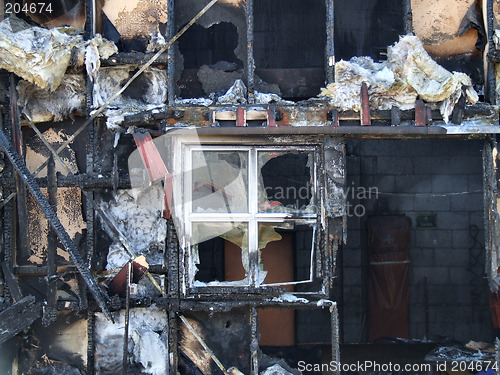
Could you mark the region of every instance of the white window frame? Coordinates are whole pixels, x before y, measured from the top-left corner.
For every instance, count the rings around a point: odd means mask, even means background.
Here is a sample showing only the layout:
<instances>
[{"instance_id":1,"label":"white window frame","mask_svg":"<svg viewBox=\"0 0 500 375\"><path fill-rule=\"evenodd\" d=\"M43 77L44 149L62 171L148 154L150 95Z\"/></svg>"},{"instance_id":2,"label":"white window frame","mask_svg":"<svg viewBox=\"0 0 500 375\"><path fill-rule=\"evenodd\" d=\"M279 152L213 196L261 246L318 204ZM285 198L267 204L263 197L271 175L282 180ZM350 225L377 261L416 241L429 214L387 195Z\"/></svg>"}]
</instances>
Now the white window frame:
<instances>
[{"instance_id":1,"label":"white window frame","mask_svg":"<svg viewBox=\"0 0 500 375\"><path fill-rule=\"evenodd\" d=\"M317 248L318 232L322 225L322 199L319 188L320 166L318 162L322 149L320 144L306 145L286 144L271 146L268 142L249 145L242 145L237 142L233 143L223 142L215 144L211 143L193 143L177 140L174 157L174 165L183 171L174 183L179 187L183 197L181 202L183 227L184 232L180 242L180 277L183 294L190 292L197 293L211 292L212 287L219 288L223 287L252 289L259 292L269 288L292 285L312 283L314 279L315 258L318 254ZM191 238L192 222L248 222L249 267L248 274L249 283L214 282L202 287L194 285L195 272L193 272L191 250L192 252ZM191 196L192 192L192 155L193 151L248 152L248 213L208 213L192 212ZM288 152L309 152L313 154L312 181L312 195L316 213L288 213L258 212L258 183L259 179L258 152ZM313 231L310 258L310 267L309 278L305 280L277 283L266 283L258 284L258 229L259 223L281 223L291 221L297 224L312 225ZM304 292L299 294L310 294L310 292Z\"/></svg>"}]
</instances>

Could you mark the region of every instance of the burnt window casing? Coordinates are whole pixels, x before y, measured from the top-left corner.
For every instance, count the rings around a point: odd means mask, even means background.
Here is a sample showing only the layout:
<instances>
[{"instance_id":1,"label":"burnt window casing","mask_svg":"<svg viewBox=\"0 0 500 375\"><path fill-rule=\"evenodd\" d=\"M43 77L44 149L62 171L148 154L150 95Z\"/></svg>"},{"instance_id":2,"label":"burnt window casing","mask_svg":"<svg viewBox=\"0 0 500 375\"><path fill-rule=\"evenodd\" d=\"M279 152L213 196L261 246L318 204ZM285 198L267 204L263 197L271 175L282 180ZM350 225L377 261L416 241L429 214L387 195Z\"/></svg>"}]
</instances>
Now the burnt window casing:
<instances>
[{"instance_id":1,"label":"burnt window casing","mask_svg":"<svg viewBox=\"0 0 500 375\"><path fill-rule=\"evenodd\" d=\"M200 292L207 287L243 287L247 290L261 291L267 287L283 287L288 291L293 291L293 285L313 283L315 248L320 220L318 178L320 148L316 146L224 146L184 145L182 153L182 171L183 228L184 274L185 289L194 288Z\"/></svg>"}]
</instances>

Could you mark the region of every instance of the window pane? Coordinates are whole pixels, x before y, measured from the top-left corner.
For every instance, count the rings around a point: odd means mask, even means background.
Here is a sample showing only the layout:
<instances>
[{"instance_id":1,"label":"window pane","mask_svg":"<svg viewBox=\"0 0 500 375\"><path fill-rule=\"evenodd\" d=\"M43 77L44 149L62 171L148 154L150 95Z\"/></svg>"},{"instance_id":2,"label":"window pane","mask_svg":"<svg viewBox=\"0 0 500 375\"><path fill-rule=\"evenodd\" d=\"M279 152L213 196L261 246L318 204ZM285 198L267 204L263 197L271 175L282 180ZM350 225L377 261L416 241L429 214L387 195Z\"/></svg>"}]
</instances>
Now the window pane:
<instances>
[{"instance_id":1,"label":"window pane","mask_svg":"<svg viewBox=\"0 0 500 375\"><path fill-rule=\"evenodd\" d=\"M248 223L224 222L196 222L192 224L192 236L190 266L192 278L191 279L195 286L205 286L207 283L239 285L248 285L248 269L249 265L248 248Z\"/></svg>"},{"instance_id":2,"label":"window pane","mask_svg":"<svg viewBox=\"0 0 500 375\"><path fill-rule=\"evenodd\" d=\"M264 284L279 284L288 283L307 282L312 280L312 255L314 232L315 225L311 224L299 224L292 222L286 222L282 223L259 223L259 280ZM293 287L291 287L290 291L293 291Z\"/></svg>"},{"instance_id":3,"label":"window pane","mask_svg":"<svg viewBox=\"0 0 500 375\"><path fill-rule=\"evenodd\" d=\"M244 213L248 211L248 153L237 151L192 151L192 212Z\"/></svg>"},{"instance_id":4,"label":"window pane","mask_svg":"<svg viewBox=\"0 0 500 375\"><path fill-rule=\"evenodd\" d=\"M259 184L259 212L305 213L315 213L313 192L314 182L314 153L301 151L271 152L258 152Z\"/></svg>"}]
</instances>

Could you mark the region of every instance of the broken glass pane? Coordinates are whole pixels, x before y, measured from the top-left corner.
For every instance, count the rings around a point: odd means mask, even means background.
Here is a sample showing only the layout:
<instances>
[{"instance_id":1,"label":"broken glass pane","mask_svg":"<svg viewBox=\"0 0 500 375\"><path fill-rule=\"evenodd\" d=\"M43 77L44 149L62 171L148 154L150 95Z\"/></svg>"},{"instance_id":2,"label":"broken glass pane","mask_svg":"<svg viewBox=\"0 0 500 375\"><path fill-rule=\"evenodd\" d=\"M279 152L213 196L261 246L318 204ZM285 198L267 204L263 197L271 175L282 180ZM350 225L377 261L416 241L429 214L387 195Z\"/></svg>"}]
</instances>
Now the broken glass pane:
<instances>
[{"instance_id":1,"label":"broken glass pane","mask_svg":"<svg viewBox=\"0 0 500 375\"><path fill-rule=\"evenodd\" d=\"M314 185L314 153L303 151L287 151L285 152L275 151L258 152L258 167L260 171L259 180L259 212L286 213L315 213L313 193Z\"/></svg>"},{"instance_id":2,"label":"broken glass pane","mask_svg":"<svg viewBox=\"0 0 500 375\"><path fill-rule=\"evenodd\" d=\"M205 283L248 285L249 281L248 230L248 223L236 222L194 222L192 225L192 248L190 260L191 275L194 280L194 286L199 286L208 285Z\"/></svg>"},{"instance_id":3,"label":"broken glass pane","mask_svg":"<svg viewBox=\"0 0 500 375\"><path fill-rule=\"evenodd\" d=\"M192 212L199 212L238 213L248 212L248 153L239 151L192 151Z\"/></svg>"},{"instance_id":4,"label":"broken glass pane","mask_svg":"<svg viewBox=\"0 0 500 375\"><path fill-rule=\"evenodd\" d=\"M297 224L293 222L286 222L284 223L259 223L259 275L258 279L265 285L270 284L284 284L291 283L308 282L312 280L312 262L313 252L314 224Z\"/></svg>"}]
</instances>

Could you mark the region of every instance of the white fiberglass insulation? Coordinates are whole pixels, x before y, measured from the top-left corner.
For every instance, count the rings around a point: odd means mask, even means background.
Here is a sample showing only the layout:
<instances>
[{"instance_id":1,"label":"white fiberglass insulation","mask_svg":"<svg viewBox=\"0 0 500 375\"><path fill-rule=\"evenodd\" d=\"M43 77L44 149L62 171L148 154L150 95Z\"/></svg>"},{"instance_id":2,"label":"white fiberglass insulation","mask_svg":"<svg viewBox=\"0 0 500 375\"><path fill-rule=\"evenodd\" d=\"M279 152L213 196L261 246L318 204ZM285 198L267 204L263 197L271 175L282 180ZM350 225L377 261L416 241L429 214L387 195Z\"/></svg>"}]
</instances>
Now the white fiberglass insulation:
<instances>
[{"instance_id":1,"label":"white fiberglass insulation","mask_svg":"<svg viewBox=\"0 0 500 375\"><path fill-rule=\"evenodd\" d=\"M153 186L147 189L136 189L119 191L115 196L114 201L111 201L108 206L103 208L117 225L122 234L124 235L136 255L144 254L149 264L164 264L164 250L167 227L166 220L162 218L163 198L164 189L159 186ZM131 257L120 242L115 242L110 246L108 255L106 268L110 270L121 268Z\"/></svg>"},{"instance_id":2,"label":"white fiberglass insulation","mask_svg":"<svg viewBox=\"0 0 500 375\"><path fill-rule=\"evenodd\" d=\"M86 84L84 74L66 74L63 78L58 88L53 92L49 92L25 80L21 80L17 86L19 98L18 102L21 107L22 112L27 115L30 120L35 123L53 121L61 121L65 118L70 117L76 112L85 113L85 100Z\"/></svg>"},{"instance_id":3,"label":"white fiberglass insulation","mask_svg":"<svg viewBox=\"0 0 500 375\"><path fill-rule=\"evenodd\" d=\"M168 326L167 313L154 305L148 308L130 308L128 344L129 362L130 368L138 368L141 374L162 375L167 374L168 358ZM106 319L102 313L96 313L95 337L96 341L95 359L96 363L96 375L113 375L122 373L122 364L125 311L122 310L114 314L115 324Z\"/></svg>"},{"instance_id":4,"label":"white fiberglass insulation","mask_svg":"<svg viewBox=\"0 0 500 375\"><path fill-rule=\"evenodd\" d=\"M69 27L60 27L49 30L41 27L31 26L24 21L12 16L0 22L0 68L5 69L38 86L51 92L59 86L70 63L76 66L83 65L86 45L93 44L99 57L107 58L118 51L113 42L108 41L99 36L90 41L84 41L82 35L77 33L76 29Z\"/></svg>"},{"instance_id":5,"label":"white fiberglass insulation","mask_svg":"<svg viewBox=\"0 0 500 375\"><path fill-rule=\"evenodd\" d=\"M329 97L332 105L343 111L351 110L360 111L361 104L360 95L362 83L367 83L371 109L390 110L394 104L404 110L414 108L414 101L418 98L430 103L438 103L443 119L447 123L455 105L464 91L469 102L475 104L479 97L472 87L471 79L465 73L455 72L451 73L435 62L427 53L418 37L409 35L400 38L399 42L388 48L388 60L381 63L375 63L370 57L354 57L349 62L341 60L335 64L335 82L322 89L320 96Z\"/></svg>"}]
</instances>

